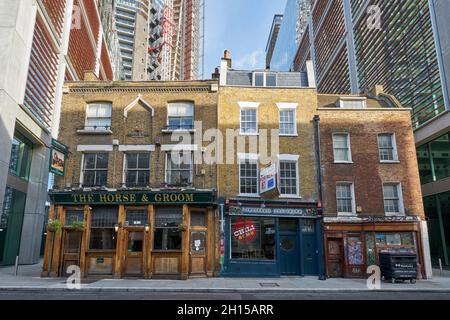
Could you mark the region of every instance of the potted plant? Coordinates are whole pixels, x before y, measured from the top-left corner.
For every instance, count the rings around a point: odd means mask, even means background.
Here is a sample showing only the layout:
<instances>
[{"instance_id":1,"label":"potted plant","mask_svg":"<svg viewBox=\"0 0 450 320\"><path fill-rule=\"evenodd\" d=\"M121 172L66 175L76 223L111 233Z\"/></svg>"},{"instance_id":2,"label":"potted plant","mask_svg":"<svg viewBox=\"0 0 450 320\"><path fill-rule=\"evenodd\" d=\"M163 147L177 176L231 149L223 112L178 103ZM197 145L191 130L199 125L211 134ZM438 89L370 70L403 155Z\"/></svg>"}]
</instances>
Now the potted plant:
<instances>
[{"instance_id":1,"label":"potted plant","mask_svg":"<svg viewBox=\"0 0 450 320\"><path fill-rule=\"evenodd\" d=\"M56 219L54 220L50 219L47 225L47 230L50 232L60 232L62 228L62 224L60 220Z\"/></svg>"},{"instance_id":2,"label":"potted plant","mask_svg":"<svg viewBox=\"0 0 450 320\"><path fill-rule=\"evenodd\" d=\"M181 231L186 231L187 230L187 226L184 224L179 224L178 226L178 230Z\"/></svg>"},{"instance_id":3,"label":"potted plant","mask_svg":"<svg viewBox=\"0 0 450 320\"><path fill-rule=\"evenodd\" d=\"M71 225L70 226L74 231L78 231L80 232L84 231L85 227L85 225L83 221L73 221Z\"/></svg>"}]
</instances>

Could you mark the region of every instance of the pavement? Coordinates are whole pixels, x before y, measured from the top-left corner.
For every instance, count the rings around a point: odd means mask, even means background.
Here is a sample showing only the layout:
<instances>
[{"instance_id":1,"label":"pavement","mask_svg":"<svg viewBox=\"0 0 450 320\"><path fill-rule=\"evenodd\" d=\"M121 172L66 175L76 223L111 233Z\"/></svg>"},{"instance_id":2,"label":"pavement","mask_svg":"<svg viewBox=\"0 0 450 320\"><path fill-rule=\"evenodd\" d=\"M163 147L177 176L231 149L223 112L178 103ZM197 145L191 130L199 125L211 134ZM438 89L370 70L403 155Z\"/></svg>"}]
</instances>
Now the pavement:
<instances>
[{"instance_id":1,"label":"pavement","mask_svg":"<svg viewBox=\"0 0 450 320\"><path fill-rule=\"evenodd\" d=\"M85 292L148 292L207 293L268 293L272 292L295 293L302 292L309 293L320 292L324 293L345 292L351 293L364 292L374 292L366 287L366 279L351 279L333 278L322 281L315 277L290 277L264 278L229 278L225 277L209 278L194 278L186 280L104 279L99 280L91 279L82 279L81 290ZM67 286L66 279L60 278L40 278L41 264L20 266L18 276L14 276L14 267L0 267L0 292L9 291L71 291ZM450 271L445 271L441 274L437 271L431 280L419 280L414 284L407 282L394 284L382 281L379 292L407 292L450 293Z\"/></svg>"}]
</instances>

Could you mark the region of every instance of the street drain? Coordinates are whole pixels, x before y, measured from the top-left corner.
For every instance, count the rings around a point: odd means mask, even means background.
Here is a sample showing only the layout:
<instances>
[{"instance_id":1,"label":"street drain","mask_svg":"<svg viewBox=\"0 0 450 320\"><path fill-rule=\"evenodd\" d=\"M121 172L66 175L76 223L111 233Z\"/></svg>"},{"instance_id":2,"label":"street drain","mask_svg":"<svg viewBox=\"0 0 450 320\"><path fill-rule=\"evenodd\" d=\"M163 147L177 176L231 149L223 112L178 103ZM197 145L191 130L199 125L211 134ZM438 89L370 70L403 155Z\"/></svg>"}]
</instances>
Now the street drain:
<instances>
[{"instance_id":1,"label":"street drain","mask_svg":"<svg viewBox=\"0 0 450 320\"><path fill-rule=\"evenodd\" d=\"M270 282L271 283L259 283L261 287L279 287L279 284L278 283L274 283Z\"/></svg>"}]
</instances>

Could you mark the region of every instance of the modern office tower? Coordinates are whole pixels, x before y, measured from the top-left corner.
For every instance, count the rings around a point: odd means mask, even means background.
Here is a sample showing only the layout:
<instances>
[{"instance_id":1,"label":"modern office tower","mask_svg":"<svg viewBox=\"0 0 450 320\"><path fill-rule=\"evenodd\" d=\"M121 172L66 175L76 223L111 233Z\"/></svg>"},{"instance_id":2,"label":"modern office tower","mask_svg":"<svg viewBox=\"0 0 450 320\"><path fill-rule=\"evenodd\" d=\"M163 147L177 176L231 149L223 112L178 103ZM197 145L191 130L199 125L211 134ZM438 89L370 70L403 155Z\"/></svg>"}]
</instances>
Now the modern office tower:
<instances>
[{"instance_id":1,"label":"modern office tower","mask_svg":"<svg viewBox=\"0 0 450 320\"><path fill-rule=\"evenodd\" d=\"M266 68L270 70L270 66L273 54L274 49L276 44L280 29L283 18L283 15L279 14L276 14L273 20L271 29L267 43L265 53L266 51Z\"/></svg>"},{"instance_id":2,"label":"modern office tower","mask_svg":"<svg viewBox=\"0 0 450 320\"><path fill-rule=\"evenodd\" d=\"M291 62L294 70L304 70L311 58L314 62L318 91L324 93L350 93L357 94L371 89L376 85L381 85L387 93L394 95L403 106L411 108L423 194L425 198L425 210L429 223L431 246L431 254L435 264L439 259L446 265L450 265L450 212L449 208L450 182L450 138L449 65L450 39L448 18L450 14L450 2L440 0L408 0L396 1L374 0L370 1L354 0L314 0L312 4L312 8L307 29L300 41L294 58ZM278 46L287 46L280 37L284 27L282 24ZM281 66L287 69L291 66L287 63Z\"/></svg>"},{"instance_id":3,"label":"modern office tower","mask_svg":"<svg viewBox=\"0 0 450 320\"><path fill-rule=\"evenodd\" d=\"M105 40L107 45L111 60L111 64L113 71L114 79L123 79L123 68L121 56L121 52L119 44L119 41L116 29L114 11L115 13L115 5L118 0L98 0L98 9L104 34Z\"/></svg>"},{"instance_id":4,"label":"modern office tower","mask_svg":"<svg viewBox=\"0 0 450 320\"><path fill-rule=\"evenodd\" d=\"M301 39L307 25L307 21L310 7L311 7L311 0L287 0L287 2L280 29L273 51L270 68L275 71L289 71L292 67L292 62L296 53L299 41Z\"/></svg>"},{"instance_id":5,"label":"modern office tower","mask_svg":"<svg viewBox=\"0 0 450 320\"><path fill-rule=\"evenodd\" d=\"M84 72L89 71L95 73L98 79L112 80L112 71L100 26L99 14L94 0L0 0L0 15L2 23L0 30L1 45L0 68L0 134L0 225L0 265L14 264L18 255L20 263L27 264L37 263L39 259L47 196L50 156L49 147L58 134L63 84L65 79L79 80L84 78Z\"/></svg>"}]
</instances>

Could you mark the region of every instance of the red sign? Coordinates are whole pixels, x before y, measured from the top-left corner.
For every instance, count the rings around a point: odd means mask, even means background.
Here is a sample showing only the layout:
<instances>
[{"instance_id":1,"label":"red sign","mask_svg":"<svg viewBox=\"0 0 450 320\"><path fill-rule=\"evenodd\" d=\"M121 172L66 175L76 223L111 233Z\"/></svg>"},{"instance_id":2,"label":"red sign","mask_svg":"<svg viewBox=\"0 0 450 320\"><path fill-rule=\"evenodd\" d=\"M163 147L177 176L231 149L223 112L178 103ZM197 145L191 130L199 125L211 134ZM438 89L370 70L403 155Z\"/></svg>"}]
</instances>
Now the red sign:
<instances>
[{"instance_id":1,"label":"red sign","mask_svg":"<svg viewBox=\"0 0 450 320\"><path fill-rule=\"evenodd\" d=\"M239 218L234 224L233 227L233 235L235 239L239 241L250 242L254 240L256 236L256 229L252 220L248 219Z\"/></svg>"}]
</instances>

